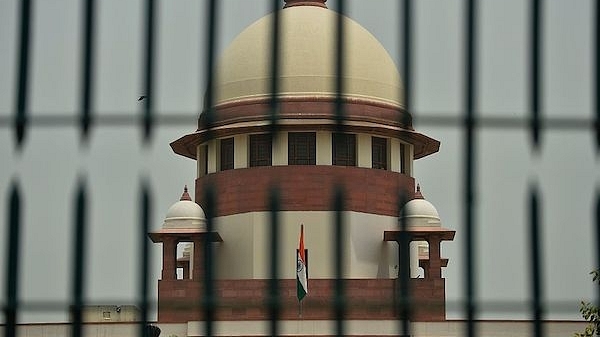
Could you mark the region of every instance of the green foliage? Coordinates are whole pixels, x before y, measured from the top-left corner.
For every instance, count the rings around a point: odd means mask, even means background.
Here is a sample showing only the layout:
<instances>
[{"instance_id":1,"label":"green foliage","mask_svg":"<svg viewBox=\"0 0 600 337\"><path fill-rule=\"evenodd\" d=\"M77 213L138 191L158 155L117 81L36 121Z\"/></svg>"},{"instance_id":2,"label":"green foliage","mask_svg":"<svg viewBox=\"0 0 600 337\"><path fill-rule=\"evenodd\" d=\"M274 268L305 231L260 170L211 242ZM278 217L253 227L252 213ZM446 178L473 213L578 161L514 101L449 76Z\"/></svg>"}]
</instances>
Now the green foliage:
<instances>
[{"instance_id":1,"label":"green foliage","mask_svg":"<svg viewBox=\"0 0 600 337\"><path fill-rule=\"evenodd\" d=\"M580 312L583 318L589 323L583 332L575 333L574 336L577 337L585 337L600 336L600 308L594 304L589 302L582 301L581 303ZM600 270L597 269L589 273L592 275L593 282L600 283Z\"/></svg>"}]
</instances>

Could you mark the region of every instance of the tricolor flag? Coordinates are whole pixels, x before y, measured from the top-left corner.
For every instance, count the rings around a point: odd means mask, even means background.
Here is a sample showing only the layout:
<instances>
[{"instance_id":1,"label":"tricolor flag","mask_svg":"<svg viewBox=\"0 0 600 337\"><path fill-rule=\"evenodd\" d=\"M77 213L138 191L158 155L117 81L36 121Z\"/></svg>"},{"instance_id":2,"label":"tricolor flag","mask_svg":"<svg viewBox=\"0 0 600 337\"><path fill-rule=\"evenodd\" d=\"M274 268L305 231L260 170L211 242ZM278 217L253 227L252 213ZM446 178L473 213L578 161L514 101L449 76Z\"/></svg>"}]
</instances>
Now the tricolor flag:
<instances>
[{"instance_id":1,"label":"tricolor flag","mask_svg":"<svg viewBox=\"0 0 600 337\"><path fill-rule=\"evenodd\" d=\"M304 229L302 224L300 236L299 247L297 254L297 295L299 302L305 297L308 292L306 262L304 243Z\"/></svg>"}]
</instances>

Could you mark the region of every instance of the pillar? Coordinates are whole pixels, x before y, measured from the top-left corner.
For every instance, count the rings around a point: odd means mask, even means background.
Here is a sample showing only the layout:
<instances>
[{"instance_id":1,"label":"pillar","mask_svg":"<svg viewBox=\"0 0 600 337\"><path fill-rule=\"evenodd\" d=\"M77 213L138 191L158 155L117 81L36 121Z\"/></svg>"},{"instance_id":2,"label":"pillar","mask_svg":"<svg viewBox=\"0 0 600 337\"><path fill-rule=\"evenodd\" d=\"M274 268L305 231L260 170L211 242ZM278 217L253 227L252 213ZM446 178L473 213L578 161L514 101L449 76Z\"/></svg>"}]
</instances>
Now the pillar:
<instances>
[{"instance_id":1,"label":"pillar","mask_svg":"<svg viewBox=\"0 0 600 337\"><path fill-rule=\"evenodd\" d=\"M193 255L192 262L193 260L192 273L192 279L198 281L202 281L204 274L204 256L205 242L204 238L198 238L193 240Z\"/></svg>"},{"instance_id":2,"label":"pillar","mask_svg":"<svg viewBox=\"0 0 600 337\"><path fill-rule=\"evenodd\" d=\"M410 244L410 277L413 278L418 278L419 274L419 250L418 241L411 241Z\"/></svg>"},{"instance_id":3,"label":"pillar","mask_svg":"<svg viewBox=\"0 0 600 337\"><path fill-rule=\"evenodd\" d=\"M162 280L173 280L177 279L176 272L176 268L177 264L176 257L177 242L176 238L172 237L166 237L163 241L163 259Z\"/></svg>"},{"instance_id":4,"label":"pillar","mask_svg":"<svg viewBox=\"0 0 600 337\"><path fill-rule=\"evenodd\" d=\"M428 239L429 249L429 254L428 277L433 278L441 278L441 261L440 248L441 240L439 236L435 235L431 235Z\"/></svg>"}]
</instances>

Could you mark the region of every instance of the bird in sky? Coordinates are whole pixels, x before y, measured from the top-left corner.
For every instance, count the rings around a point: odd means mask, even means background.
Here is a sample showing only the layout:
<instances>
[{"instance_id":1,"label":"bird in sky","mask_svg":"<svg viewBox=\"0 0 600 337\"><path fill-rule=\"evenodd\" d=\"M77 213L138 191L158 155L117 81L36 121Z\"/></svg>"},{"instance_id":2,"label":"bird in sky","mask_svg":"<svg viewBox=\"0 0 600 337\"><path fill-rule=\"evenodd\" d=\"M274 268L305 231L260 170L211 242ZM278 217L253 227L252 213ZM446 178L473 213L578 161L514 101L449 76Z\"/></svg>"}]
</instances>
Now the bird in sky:
<instances>
[{"instance_id":1,"label":"bird in sky","mask_svg":"<svg viewBox=\"0 0 600 337\"><path fill-rule=\"evenodd\" d=\"M148 97L144 95L140 96L139 95L138 101L140 101Z\"/></svg>"}]
</instances>

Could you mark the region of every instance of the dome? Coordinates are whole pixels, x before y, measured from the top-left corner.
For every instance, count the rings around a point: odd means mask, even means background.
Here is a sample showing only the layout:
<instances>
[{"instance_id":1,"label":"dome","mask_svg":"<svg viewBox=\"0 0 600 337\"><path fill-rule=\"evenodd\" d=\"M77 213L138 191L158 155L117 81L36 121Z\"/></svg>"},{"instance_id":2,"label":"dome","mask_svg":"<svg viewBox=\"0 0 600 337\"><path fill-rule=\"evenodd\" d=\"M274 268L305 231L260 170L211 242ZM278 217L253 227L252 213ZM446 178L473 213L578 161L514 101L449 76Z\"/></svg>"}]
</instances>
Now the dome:
<instances>
[{"instance_id":1,"label":"dome","mask_svg":"<svg viewBox=\"0 0 600 337\"><path fill-rule=\"evenodd\" d=\"M441 220L437 210L432 203L424 199L421 193L419 184L418 186L416 194L414 199L411 200L404 205L401 211L401 219L406 219L408 226L418 226L441 227Z\"/></svg>"},{"instance_id":2,"label":"dome","mask_svg":"<svg viewBox=\"0 0 600 337\"><path fill-rule=\"evenodd\" d=\"M198 204L192 201L190 195L189 197L187 186L186 186L182 195L179 201L175 203L168 209L163 226L163 228L204 228L206 220L204 212Z\"/></svg>"},{"instance_id":3,"label":"dome","mask_svg":"<svg viewBox=\"0 0 600 337\"><path fill-rule=\"evenodd\" d=\"M280 13L280 69L279 93L281 97L296 99L334 98L336 90L335 84L336 72L335 60L336 50L336 22L339 14L326 8L318 1L301 1L302 5L292 5L289 0L287 6ZM269 98L271 81L271 47L273 14L269 14L255 22L238 35L221 56L216 69L215 96L215 105ZM393 60L376 38L358 23L344 16L343 23L345 28L344 69L344 96L356 99L402 107L403 103L401 80Z\"/></svg>"}]
</instances>

